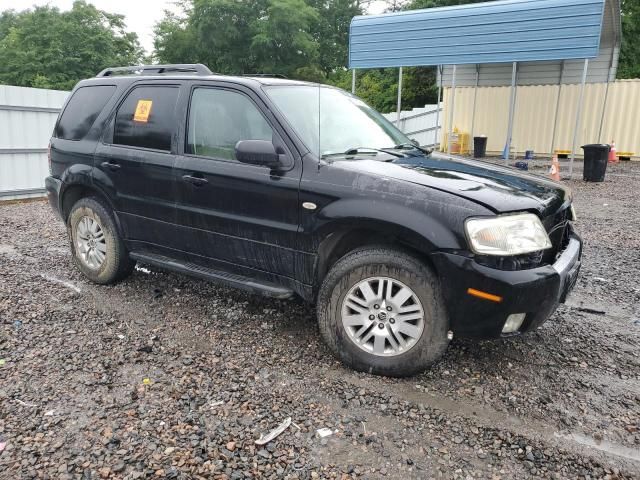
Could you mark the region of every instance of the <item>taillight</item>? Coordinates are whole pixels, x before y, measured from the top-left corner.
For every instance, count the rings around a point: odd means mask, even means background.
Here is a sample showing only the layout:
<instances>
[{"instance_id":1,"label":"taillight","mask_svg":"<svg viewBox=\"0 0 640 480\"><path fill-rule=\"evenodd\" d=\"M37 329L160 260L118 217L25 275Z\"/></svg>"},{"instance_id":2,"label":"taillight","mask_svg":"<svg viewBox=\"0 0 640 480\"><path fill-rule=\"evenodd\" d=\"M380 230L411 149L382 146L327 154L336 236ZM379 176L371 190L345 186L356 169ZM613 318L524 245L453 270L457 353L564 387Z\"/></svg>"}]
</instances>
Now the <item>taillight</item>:
<instances>
[{"instance_id":1,"label":"taillight","mask_svg":"<svg viewBox=\"0 0 640 480\"><path fill-rule=\"evenodd\" d=\"M51 151L51 142L49 142L47 149L47 153L49 169L50 174L53 174L52 168Z\"/></svg>"}]
</instances>

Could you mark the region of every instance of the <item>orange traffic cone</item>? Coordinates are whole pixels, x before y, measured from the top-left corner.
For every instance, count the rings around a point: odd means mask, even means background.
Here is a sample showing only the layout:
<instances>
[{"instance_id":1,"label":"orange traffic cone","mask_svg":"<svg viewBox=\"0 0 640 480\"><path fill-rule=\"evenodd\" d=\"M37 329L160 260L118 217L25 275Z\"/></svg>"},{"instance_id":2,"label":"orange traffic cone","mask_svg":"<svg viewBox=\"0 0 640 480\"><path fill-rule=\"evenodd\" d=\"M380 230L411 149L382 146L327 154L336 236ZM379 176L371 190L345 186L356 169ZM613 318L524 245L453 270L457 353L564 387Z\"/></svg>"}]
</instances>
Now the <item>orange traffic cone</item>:
<instances>
[{"instance_id":1,"label":"orange traffic cone","mask_svg":"<svg viewBox=\"0 0 640 480\"><path fill-rule=\"evenodd\" d=\"M615 143L616 142L612 141L608 159L608 163L618 163L617 152L616 148Z\"/></svg>"},{"instance_id":2,"label":"orange traffic cone","mask_svg":"<svg viewBox=\"0 0 640 480\"><path fill-rule=\"evenodd\" d=\"M550 178L556 181L560 181L560 167L557 154L554 154L552 158L552 162L550 170L549 169L549 174Z\"/></svg>"}]
</instances>

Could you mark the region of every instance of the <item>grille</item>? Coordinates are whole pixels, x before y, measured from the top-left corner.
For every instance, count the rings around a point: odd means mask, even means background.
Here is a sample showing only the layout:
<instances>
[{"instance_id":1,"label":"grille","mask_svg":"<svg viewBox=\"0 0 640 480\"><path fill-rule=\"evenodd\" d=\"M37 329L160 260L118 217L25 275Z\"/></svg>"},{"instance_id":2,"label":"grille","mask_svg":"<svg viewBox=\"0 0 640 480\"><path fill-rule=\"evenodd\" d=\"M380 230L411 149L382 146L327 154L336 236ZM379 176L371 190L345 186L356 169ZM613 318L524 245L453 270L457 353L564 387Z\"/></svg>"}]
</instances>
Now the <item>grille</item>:
<instances>
[{"instance_id":1,"label":"grille","mask_svg":"<svg viewBox=\"0 0 640 480\"><path fill-rule=\"evenodd\" d=\"M545 251L542 259L543 263L553 264L556 260L558 256L566 247L569 241L570 231L570 224L571 214L569 205L567 207L556 214L546 218L543 222L552 244L552 248Z\"/></svg>"}]
</instances>

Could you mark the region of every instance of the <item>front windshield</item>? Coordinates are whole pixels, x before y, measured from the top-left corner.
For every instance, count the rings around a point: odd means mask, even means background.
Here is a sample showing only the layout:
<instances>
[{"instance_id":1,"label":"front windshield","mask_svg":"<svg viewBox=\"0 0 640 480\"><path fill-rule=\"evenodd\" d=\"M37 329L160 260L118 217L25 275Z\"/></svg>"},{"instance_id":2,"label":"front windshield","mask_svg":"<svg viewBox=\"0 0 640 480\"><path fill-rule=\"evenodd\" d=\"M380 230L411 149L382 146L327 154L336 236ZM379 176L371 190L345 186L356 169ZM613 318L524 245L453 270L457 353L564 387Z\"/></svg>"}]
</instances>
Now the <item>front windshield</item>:
<instances>
[{"instance_id":1,"label":"front windshield","mask_svg":"<svg viewBox=\"0 0 640 480\"><path fill-rule=\"evenodd\" d=\"M370 149L386 149L403 144L409 144L410 140L382 115L351 94L335 88L306 85L296 86L269 86L264 89L309 149L313 152L319 152L321 156L343 153L355 148Z\"/></svg>"}]
</instances>

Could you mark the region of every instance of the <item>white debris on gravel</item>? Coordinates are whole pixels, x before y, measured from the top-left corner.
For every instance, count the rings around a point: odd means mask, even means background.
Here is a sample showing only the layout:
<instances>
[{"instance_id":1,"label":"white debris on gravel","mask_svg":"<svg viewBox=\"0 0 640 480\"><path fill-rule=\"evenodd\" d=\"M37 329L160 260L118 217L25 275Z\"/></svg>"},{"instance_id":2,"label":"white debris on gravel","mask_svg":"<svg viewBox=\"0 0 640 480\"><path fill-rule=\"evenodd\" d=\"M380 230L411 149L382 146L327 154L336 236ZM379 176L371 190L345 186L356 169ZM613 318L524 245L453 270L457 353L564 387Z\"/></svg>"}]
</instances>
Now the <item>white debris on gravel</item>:
<instances>
[{"instance_id":1,"label":"white debris on gravel","mask_svg":"<svg viewBox=\"0 0 640 480\"><path fill-rule=\"evenodd\" d=\"M77 293L82 293L81 289L72 283L68 281L61 279L58 278L48 274L41 274L41 277L51 282L57 283L64 286L69 289L73 290Z\"/></svg>"}]
</instances>

